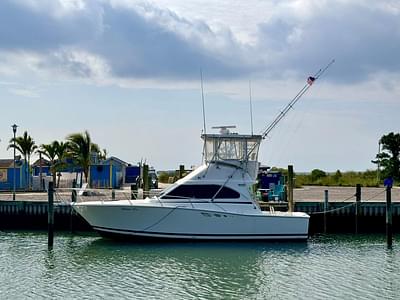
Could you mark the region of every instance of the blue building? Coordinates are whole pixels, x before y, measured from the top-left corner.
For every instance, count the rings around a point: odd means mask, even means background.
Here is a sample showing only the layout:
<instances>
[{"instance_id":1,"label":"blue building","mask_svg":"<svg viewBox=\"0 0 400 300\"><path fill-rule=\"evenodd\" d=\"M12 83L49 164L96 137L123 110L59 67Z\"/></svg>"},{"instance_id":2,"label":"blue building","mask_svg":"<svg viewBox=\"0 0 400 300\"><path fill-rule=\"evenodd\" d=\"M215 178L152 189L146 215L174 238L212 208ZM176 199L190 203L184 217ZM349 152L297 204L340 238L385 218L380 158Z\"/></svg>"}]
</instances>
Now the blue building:
<instances>
[{"instance_id":1,"label":"blue building","mask_svg":"<svg viewBox=\"0 0 400 300\"><path fill-rule=\"evenodd\" d=\"M14 159L0 159L0 190L7 191L12 191L14 186ZM28 188L29 178L30 177L28 165L25 161L21 159L21 156L16 156L15 169L15 184L16 190L24 190Z\"/></svg>"},{"instance_id":2,"label":"blue building","mask_svg":"<svg viewBox=\"0 0 400 300\"><path fill-rule=\"evenodd\" d=\"M40 172L42 172L42 175L45 176L51 176L51 174L52 174L50 169L51 165L49 161L43 158L40 161L39 159L32 164L32 172L33 176L40 176Z\"/></svg>"},{"instance_id":3,"label":"blue building","mask_svg":"<svg viewBox=\"0 0 400 300\"><path fill-rule=\"evenodd\" d=\"M99 162L90 166L89 176L90 186L93 188L120 188L124 182L125 170L128 165L129 164L117 158L113 156L101 162Z\"/></svg>"}]
</instances>

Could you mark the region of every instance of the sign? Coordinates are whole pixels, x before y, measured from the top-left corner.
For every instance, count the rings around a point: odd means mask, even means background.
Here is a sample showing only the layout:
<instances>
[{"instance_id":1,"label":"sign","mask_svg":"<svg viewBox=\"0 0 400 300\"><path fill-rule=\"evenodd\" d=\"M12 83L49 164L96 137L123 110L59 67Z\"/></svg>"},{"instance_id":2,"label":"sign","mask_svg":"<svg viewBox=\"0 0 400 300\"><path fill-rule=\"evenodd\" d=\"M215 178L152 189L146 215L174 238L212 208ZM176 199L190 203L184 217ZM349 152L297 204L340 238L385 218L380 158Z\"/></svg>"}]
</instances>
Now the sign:
<instances>
[{"instance_id":1,"label":"sign","mask_svg":"<svg viewBox=\"0 0 400 300\"><path fill-rule=\"evenodd\" d=\"M384 186L389 187L391 188L393 185L393 180L390 176L388 179L387 177L384 181Z\"/></svg>"},{"instance_id":2,"label":"sign","mask_svg":"<svg viewBox=\"0 0 400 300\"><path fill-rule=\"evenodd\" d=\"M8 169L0 169L0 182L7 182L7 173Z\"/></svg>"}]
</instances>

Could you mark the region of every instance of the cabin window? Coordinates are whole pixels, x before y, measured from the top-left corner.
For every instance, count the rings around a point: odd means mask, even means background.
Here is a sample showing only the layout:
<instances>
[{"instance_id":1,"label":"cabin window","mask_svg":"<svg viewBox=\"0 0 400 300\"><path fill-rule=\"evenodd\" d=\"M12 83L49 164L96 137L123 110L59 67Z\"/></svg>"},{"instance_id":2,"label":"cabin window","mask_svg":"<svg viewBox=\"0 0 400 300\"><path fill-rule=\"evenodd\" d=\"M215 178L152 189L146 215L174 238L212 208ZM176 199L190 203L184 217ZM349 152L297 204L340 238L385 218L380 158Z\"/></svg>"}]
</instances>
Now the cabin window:
<instances>
[{"instance_id":1,"label":"cabin window","mask_svg":"<svg viewBox=\"0 0 400 300\"><path fill-rule=\"evenodd\" d=\"M222 187L222 190L220 185L213 185L181 185L177 187L161 198L165 199L183 199L187 198L204 199L209 199L213 197L218 192L214 199L223 199L221 198L230 199L235 199L240 198L240 194L234 190L230 188L226 187Z\"/></svg>"}]
</instances>

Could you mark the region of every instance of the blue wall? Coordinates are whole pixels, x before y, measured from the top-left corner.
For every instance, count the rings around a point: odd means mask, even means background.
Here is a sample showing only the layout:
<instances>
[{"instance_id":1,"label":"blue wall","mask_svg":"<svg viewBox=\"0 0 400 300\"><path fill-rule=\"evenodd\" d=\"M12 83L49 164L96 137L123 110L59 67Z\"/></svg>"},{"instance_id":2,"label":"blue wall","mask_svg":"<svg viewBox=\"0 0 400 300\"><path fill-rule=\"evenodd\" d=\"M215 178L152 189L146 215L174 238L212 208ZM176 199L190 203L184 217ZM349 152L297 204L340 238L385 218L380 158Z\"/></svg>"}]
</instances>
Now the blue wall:
<instances>
[{"instance_id":1,"label":"blue wall","mask_svg":"<svg viewBox=\"0 0 400 300\"><path fill-rule=\"evenodd\" d=\"M27 171L27 165L25 164L20 167L16 167L15 171L16 175L16 189L19 190L28 188ZM14 168L8 168L7 171L7 181L5 182L0 182L0 190L12 191L13 189L14 173ZM21 174L21 170L22 172L22 177Z\"/></svg>"},{"instance_id":2,"label":"blue wall","mask_svg":"<svg viewBox=\"0 0 400 300\"><path fill-rule=\"evenodd\" d=\"M42 175L45 176L51 176L51 174L50 167L48 166L42 166ZM33 176L40 176L40 168L39 166L35 166L33 169Z\"/></svg>"},{"instance_id":3,"label":"blue wall","mask_svg":"<svg viewBox=\"0 0 400 300\"><path fill-rule=\"evenodd\" d=\"M117 172L122 172L122 165L115 163L110 164L98 165L94 165L90 166L90 186L94 188L110 188L110 170L111 168L112 180L111 184L112 188L119 188L121 185L117 177Z\"/></svg>"}]
</instances>

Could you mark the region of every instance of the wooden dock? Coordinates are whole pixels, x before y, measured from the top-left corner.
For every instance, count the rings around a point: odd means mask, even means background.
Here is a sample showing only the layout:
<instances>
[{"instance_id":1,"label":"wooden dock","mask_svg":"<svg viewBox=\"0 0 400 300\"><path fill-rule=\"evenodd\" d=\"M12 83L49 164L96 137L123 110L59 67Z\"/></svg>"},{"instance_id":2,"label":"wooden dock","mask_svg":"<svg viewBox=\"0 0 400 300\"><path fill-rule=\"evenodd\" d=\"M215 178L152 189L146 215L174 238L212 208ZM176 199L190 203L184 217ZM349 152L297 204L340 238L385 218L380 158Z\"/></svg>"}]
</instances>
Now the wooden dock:
<instances>
[{"instance_id":1,"label":"wooden dock","mask_svg":"<svg viewBox=\"0 0 400 300\"><path fill-rule=\"evenodd\" d=\"M304 212L310 215L310 233L327 232L347 232L352 233L356 231L361 232L384 232L386 212L385 194L383 188L363 188L357 219L356 214L355 188L329 187L309 187L294 190L295 205L294 210ZM17 194L17 201L9 200L8 195L0 194L0 230L9 229L47 229L47 221L48 203L45 193ZM60 197L65 200L56 199L54 204L55 224L55 230L69 230L72 222L75 230L91 230L89 225L83 219L72 212L69 192ZM394 188L392 196L393 228L394 232L400 233L400 188ZM277 210L287 211L288 207L286 202L261 202L260 206L265 210L270 210L270 206ZM329 200L327 209L324 215L324 189L329 190ZM116 199L124 196L117 191ZM105 198L112 199L106 195Z\"/></svg>"}]
</instances>

